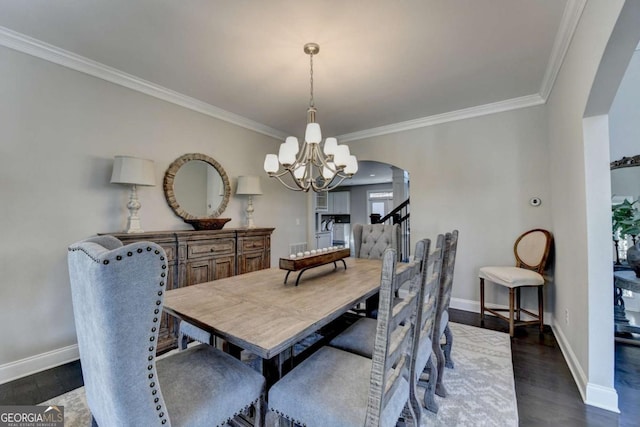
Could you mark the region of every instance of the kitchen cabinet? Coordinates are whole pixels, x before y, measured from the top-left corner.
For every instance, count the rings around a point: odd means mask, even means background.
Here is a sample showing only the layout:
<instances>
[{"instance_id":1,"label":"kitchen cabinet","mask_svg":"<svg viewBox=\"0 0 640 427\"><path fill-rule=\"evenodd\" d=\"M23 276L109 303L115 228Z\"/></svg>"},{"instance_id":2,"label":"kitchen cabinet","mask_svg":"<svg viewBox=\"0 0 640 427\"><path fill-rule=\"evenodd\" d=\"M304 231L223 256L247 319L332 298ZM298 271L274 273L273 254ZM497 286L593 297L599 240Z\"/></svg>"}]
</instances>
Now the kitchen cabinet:
<instances>
[{"instance_id":1,"label":"kitchen cabinet","mask_svg":"<svg viewBox=\"0 0 640 427\"><path fill-rule=\"evenodd\" d=\"M350 191L337 191L335 192L328 192L328 209L329 213L336 214L350 214Z\"/></svg>"},{"instance_id":2,"label":"kitchen cabinet","mask_svg":"<svg viewBox=\"0 0 640 427\"><path fill-rule=\"evenodd\" d=\"M316 249L327 248L331 246L332 246L332 233L329 231L325 231L323 232L317 232L316 235Z\"/></svg>"}]
</instances>

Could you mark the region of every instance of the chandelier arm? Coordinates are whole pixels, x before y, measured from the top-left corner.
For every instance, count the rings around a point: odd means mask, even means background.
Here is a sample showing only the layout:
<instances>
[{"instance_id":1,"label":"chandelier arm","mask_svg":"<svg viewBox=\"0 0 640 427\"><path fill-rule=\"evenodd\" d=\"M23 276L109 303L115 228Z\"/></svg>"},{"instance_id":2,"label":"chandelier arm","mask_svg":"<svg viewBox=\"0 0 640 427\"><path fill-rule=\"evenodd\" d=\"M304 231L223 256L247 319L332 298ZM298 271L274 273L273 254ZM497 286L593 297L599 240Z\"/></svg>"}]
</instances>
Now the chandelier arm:
<instances>
[{"instance_id":1,"label":"chandelier arm","mask_svg":"<svg viewBox=\"0 0 640 427\"><path fill-rule=\"evenodd\" d=\"M287 188L294 191L309 191L299 187L295 187L291 186L281 179L281 176L285 173L289 171L285 170L282 174L278 175L271 175L270 173L270 177L276 178L279 182Z\"/></svg>"}]
</instances>

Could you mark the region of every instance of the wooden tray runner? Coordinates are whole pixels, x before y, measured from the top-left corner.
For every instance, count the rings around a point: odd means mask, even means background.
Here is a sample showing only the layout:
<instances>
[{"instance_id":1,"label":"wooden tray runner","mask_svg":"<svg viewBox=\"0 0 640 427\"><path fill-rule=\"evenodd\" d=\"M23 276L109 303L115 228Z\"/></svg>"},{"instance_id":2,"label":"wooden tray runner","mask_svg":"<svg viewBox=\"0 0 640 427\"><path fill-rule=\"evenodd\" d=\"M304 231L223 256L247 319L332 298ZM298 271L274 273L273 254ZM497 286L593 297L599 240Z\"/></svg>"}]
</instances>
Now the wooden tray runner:
<instances>
[{"instance_id":1,"label":"wooden tray runner","mask_svg":"<svg viewBox=\"0 0 640 427\"><path fill-rule=\"evenodd\" d=\"M337 267L337 261L342 261L345 269L347 268L344 258L349 257L350 255L350 248L344 248L300 257L292 258L280 258L279 263L279 268L287 271L284 281L286 285L290 272L299 272L297 277L295 286L298 286L298 284L302 275L306 270L333 262L336 269Z\"/></svg>"}]
</instances>

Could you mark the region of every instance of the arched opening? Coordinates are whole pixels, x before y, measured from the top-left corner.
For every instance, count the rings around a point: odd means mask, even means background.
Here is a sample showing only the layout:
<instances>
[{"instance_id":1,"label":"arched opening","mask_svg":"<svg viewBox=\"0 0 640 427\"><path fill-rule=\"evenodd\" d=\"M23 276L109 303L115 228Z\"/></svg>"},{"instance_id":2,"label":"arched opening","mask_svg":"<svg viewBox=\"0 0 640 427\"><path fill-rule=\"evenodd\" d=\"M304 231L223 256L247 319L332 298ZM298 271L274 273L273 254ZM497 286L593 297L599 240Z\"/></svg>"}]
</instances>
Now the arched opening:
<instances>
[{"instance_id":1,"label":"arched opening","mask_svg":"<svg viewBox=\"0 0 640 427\"><path fill-rule=\"evenodd\" d=\"M617 410L617 395L606 390L614 387L614 350L612 336L613 313L612 300L613 287L612 278L611 223L611 183L609 163L610 141L609 115L613 101L634 51L640 39L640 28L637 24L640 19L640 4L636 2L626 2L616 24L604 53L590 93L583 120L584 146L585 184L587 197L588 271L589 278L588 293L588 371L585 398L586 403L612 410Z\"/></svg>"},{"instance_id":2,"label":"arched opening","mask_svg":"<svg viewBox=\"0 0 640 427\"><path fill-rule=\"evenodd\" d=\"M313 244L316 248L328 245L338 245L353 246L351 231L351 226L356 223L367 224L380 221L391 215L385 222L394 223L399 221L402 232L402 255L405 259L409 257L411 253L410 245L408 207L406 202L409 198L409 175L407 171L384 162L360 160L357 173L350 179L345 181L335 189L327 193L316 193L313 197L313 219L311 223L314 234ZM404 203L405 207L395 212L394 209Z\"/></svg>"}]
</instances>

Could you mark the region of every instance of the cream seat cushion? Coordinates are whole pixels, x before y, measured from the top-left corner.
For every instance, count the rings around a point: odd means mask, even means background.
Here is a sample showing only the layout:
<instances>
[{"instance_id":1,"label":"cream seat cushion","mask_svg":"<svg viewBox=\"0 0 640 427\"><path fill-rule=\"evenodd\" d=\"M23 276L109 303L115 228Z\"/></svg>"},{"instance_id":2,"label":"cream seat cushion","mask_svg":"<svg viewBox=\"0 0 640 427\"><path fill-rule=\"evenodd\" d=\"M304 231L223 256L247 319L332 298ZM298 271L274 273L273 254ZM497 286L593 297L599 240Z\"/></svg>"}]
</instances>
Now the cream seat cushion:
<instances>
[{"instance_id":1,"label":"cream seat cushion","mask_svg":"<svg viewBox=\"0 0 640 427\"><path fill-rule=\"evenodd\" d=\"M542 275L534 271L517 267L494 267L482 267L479 272L479 277L510 288L525 286L538 286L544 284L544 279Z\"/></svg>"}]
</instances>

